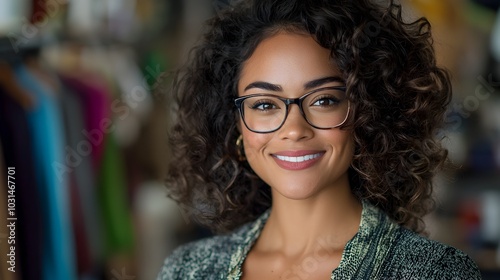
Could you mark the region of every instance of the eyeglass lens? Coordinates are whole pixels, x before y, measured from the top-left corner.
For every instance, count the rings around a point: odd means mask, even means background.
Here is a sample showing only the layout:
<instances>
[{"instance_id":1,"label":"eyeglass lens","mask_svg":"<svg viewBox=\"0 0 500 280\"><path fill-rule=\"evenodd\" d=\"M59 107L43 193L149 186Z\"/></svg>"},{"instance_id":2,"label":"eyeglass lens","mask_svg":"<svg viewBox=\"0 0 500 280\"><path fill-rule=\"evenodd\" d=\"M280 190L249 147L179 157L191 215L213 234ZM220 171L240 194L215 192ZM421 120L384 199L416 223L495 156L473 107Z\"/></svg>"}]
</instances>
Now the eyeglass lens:
<instances>
[{"instance_id":1,"label":"eyeglass lens","mask_svg":"<svg viewBox=\"0 0 500 280\"><path fill-rule=\"evenodd\" d=\"M347 98L344 90L330 88L316 91L301 97L301 109L304 116L308 123L317 128L332 128L338 126L344 122L348 114L349 106ZM288 112L286 100L273 95L257 95L244 99L241 105L242 114L246 125L249 129L258 132L268 132L276 130L285 122Z\"/></svg>"}]
</instances>

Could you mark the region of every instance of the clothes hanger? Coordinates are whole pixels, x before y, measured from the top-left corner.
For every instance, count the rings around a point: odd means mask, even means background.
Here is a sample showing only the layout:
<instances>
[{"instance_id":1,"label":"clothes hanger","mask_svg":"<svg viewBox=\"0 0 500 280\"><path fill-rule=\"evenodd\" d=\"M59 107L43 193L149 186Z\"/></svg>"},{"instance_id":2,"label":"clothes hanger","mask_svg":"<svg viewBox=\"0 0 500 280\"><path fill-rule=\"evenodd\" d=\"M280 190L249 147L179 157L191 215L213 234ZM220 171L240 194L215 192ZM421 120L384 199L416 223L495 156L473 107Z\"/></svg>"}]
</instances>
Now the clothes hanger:
<instances>
[{"instance_id":1,"label":"clothes hanger","mask_svg":"<svg viewBox=\"0 0 500 280\"><path fill-rule=\"evenodd\" d=\"M26 110L31 110L35 105L35 101L33 97L24 89L16 82L16 78L12 69L11 65L4 61L0 61L0 84L12 98Z\"/></svg>"},{"instance_id":2,"label":"clothes hanger","mask_svg":"<svg viewBox=\"0 0 500 280\"><path fill-rule=\"evenodd\" d=\"M42 41L35 39L17 49L14 49L12 38L1 36L0 39L0 84L12 98L26 110L30 110L34 108L36 101L34 97L16 82L16 77L13 70L13 66L24 63L24 58L26 54L40 49Z\"/></svg>"}]
</instances>

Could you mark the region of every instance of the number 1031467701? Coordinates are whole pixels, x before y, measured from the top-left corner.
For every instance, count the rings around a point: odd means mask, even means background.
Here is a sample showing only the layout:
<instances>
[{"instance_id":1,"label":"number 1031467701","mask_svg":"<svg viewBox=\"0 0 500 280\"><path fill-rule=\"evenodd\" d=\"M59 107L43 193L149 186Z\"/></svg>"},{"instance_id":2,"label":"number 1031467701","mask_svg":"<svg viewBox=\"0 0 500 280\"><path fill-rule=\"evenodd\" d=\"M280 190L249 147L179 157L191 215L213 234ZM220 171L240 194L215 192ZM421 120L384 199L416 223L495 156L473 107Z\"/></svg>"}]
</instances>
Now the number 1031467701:
<instances>
[{"instance_id":1,"label":"number 1031467701","mask_svg":"<svg viewBox=\"0 0 500 280\"><path fill-rule=\"evenodd\" d=\"M15 167L8 167L7 186L8 186L7 195L8 216L7 220L16 220L16 207L15 193L16 189L15 180L15 174L16 172Z\"/></svg>"},{"instance_id":2,"label":"number 1031467701","mask_svg":"<svg viewBox=\"0 0 500 280\"><path fill-rule=\"evenodd\" d=\"M12 272L15 272L16 266L16 223L17 219L16 214L16 197L15 193L16 189L15 179L16 171L14 167L8 167L7 174L7 187L8 185L7 194L7 212L8 217L7 217L8 239L7 243L10 245L7 256L8 260L9 267L7 269Z\"/></svg>"}]
</instances>

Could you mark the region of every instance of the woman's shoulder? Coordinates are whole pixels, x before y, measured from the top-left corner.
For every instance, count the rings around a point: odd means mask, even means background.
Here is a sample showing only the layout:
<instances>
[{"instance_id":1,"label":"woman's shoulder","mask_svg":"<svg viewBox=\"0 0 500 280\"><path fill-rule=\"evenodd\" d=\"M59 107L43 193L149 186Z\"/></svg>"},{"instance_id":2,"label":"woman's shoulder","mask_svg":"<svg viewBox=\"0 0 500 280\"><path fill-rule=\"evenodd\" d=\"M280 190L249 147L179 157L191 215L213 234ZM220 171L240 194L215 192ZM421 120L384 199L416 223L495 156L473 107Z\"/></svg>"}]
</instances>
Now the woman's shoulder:
<instances>
[{"instance_id":1,"label":"woman's shoulder","mask_svg":"<svg viewBox=\"0 0 500 280\"><path fill-rule=\"evenodd\" d=\"M247 241L245 237L251 227L251 223L242 226L230 234L221 235L217 235L188 243L181 246L176 249L167 257L157 278L158 280L163 279L175 280L176 279L221 279L226 273L229 265L231 261L231 257L235 251L244 246Z\"/></svg>"},{"instance_id":2,"label":"woman's shoulder","mask_svg":"<svg viewBox=\"0 0 500 280\"><path fill-rule=\"evenodd\" d=\"M477 266L471 258L463 252L453 247L434 240L429 239L405 228L400 228L399 233L394 241L394 245L390 251L386 260L383 274L389 279L414 279L416 275L418 279L481 279L480 272Z\"/></svg>"},{"instance_id":3,"label":"woman's shoulder","mask_svg":"<svg viewBox=\"0 0 500 280\"><path fill-rule=\"evenodd\" d=\"M199 279L211 279L215 276L214 273L219 271L228 261L225 259L229 259L232 238L228 235L219 236L219 235L191 242L183 245L174 250L165 260L158 279L194 279L194 275L204 277Z\"/></svg>"}]
</instances>

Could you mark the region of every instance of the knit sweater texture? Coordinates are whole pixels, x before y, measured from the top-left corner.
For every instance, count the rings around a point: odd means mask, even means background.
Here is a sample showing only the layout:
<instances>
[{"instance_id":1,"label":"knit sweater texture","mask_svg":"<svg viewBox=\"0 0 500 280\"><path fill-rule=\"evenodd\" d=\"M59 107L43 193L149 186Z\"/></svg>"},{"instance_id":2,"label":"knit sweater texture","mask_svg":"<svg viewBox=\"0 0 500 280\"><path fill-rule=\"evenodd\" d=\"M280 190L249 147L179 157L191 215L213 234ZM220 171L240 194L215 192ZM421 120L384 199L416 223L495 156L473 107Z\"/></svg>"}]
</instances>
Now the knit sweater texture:
<instances>
[{"instance_id":1,"label":"knit sweater texture","mask_svg":"<svg viewBox=\"0 0 500 280\"><path fill-rule=\"evenodd\" d=\"M481 279L481 275L475 263L464 253L454 248L426 238L394 223L384 212L364 201L359 230L351 240L345 246L339 266L332 271L330 279L463 279ZM240 279L244 260L260 234L269 216L270 209L256 220L241 227L230 234L216 236L189 243L178 248L167 258L156 280L226 279L235 280ZM307 279L307 273L315 268L315 262L320 261L321 255L317 255L302 263L294 271L290 270L287 277L291 279ZM328 249L329 240L318 240L318 246Z\"/></svg>"}]
</instances>

